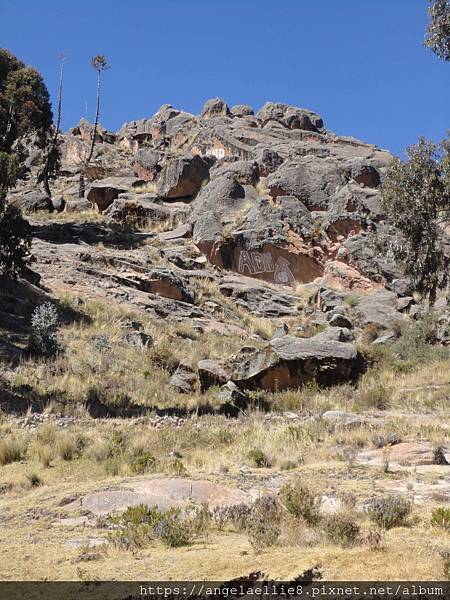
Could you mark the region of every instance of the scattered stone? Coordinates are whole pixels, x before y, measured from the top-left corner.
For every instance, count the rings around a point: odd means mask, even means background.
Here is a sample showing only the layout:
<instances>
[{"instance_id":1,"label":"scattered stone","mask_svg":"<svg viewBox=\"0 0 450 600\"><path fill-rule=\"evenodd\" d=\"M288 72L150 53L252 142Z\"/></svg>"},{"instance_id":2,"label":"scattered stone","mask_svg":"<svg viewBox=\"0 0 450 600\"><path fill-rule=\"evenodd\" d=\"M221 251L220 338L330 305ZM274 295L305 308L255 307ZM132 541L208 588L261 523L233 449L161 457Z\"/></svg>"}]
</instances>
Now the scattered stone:
<instances>
[{"instance_id":1,"label":"scattered stone","mask_svg":"<svg viewBox=\"0 0 450 600\"><path fill-rule=\"evenodd\" d=\"M249 397L236 386L232 381L229 381L221 387L219 393L219 399L221 402L218 412L228 417L236 417L248 408L250 401Z\"/></svg>"},{"instance_id":2,"label":"scattered stone","mask_svg":"<svg viewBox=\"0 0 450 600\"><path fill-rule=\"evenodd\" d=\"M229 375L223 367L214 360L200 360L197 365L198 371L198 375L200 383L201 391L206 391L210 387L226 383L229 379Z\"/></svg>"},{"instance_id":3,"label":"scattered stone","mask_svg":"<svg viewBox=\"0 0 450 600\"><path fill-rule=\"evenodd\" d=\"M193 368L191 363L187 360L182 360L179 364L175 372L172 376L170 380L170 385L176 388L181 392L186 394L193 393L197 384L198 379L197 374Z\"/></svg>"},{"instance_id":4,"label":"scattered stone","mask_svg":"<svg viewBox=\"0 0 450 600\"><path fill-rule=\"evenodd\" d=\"M353 327L352 321L347 317L341 314L334 314L329 320L329 326L332 327L338 327L343 328L352 329Z\"/></svg>"},{"instance_id":5,"label":"scattered stone","mask_svg":"<svg viewBox=\"0 0 450 600\"><path fill-rule=\"evenodd\" d=\"M362 425L364 421L360 416L353 413L349 413L342 411L327 411L322 415L322 419L330 422L340 426L349 427L358 427Z\"/></svg>"},{"instance_id":6,"label":"scattered stone","mask_svg":"<svg viewBox=\"0 0 450 600\"><path fill-rule=\"evenodd\" d=\"M128 345L139 348L147 348L153 345L153 340L151 336L142 332L134 332L125 335L125 339Z\"/></svg>"},{"instance_id":7,"label":"scattered stone","mask_svg":"<svg viewBox=\"0 0 450 600\"><path fill-rule=\"evenodd\" d=\"M113 177L97 180L92 183L87 194L87 199L92 205L96 207L98 211L103 212L107 209L120 194L126 192L132 188L133 184L137 181L135 178Z\"/></svg>"}]
</instances>

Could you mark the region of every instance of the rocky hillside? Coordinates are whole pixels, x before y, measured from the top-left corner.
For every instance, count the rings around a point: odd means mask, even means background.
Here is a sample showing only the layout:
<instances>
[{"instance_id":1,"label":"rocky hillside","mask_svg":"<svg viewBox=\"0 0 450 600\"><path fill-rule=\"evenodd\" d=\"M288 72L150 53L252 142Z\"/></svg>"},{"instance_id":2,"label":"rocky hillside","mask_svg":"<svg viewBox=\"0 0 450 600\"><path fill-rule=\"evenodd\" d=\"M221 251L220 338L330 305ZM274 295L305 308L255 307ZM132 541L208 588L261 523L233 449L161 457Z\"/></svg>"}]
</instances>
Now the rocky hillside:
<instances>
[{"instance_id":1,"label":"rocky hillside","mask_svg":"<svg viewBox=\"0 0 450 600\"><path fill-rule=\"evenodd\" d=\"M222 99L207 100L199 117L164 105L152 118L126 123L116 134L99 127L94 159L88 169L89 184L84 198L78 198L80 172L90 144L93 128L84 120L62 137L63 162L59 178L53 182L53 199L36 189L36 175L41 159L39 151L31 150L21 183L8 198L29 214L33 227L34 270L43 278L41 283L58 296L65 292L132 305L152 316L187 323L199 332L244 338L250 333L244 324L246 315L270 320L271 327L280 325L274 335L253 335L254 343L217 363L204 355L198 366L189 361L181 362L171 384L188 394L199 377L202 390L231 381L240 388L273 390L296 387L314 378L322 386L356 379L364 369L364 361L354 342L365 336L369 326L374 343L389 344L396 340L405 317L419 314L407 280L374 252L373 231L392 235L380 209L380 185L392 158L388 152L350 137L340 137L327 130L321 117L309 110L268 102L256 115L250 106L239 105L230 109ZM12 293L0 315L6 329L22 332L28 315ZM20 340L9 337L3 354L20 353Z\"/></svg>"},{"instance_id":2,"label":"rocky hillside","mask_svg":"<svg viewBox=\"0 0 450 600\"><path fill-rule=\"evenodd\" d=\"M149 575L160 580L252 578L354 580L362 578L429 581L448 578L450 547L448 541L450 488L449 399L449 311L444 298L438 300L431 315L425 312L407 280L374 252L373 233L396 234L382 219L380 187L392 156L374 146L328 132L319 116L307 110L269 102L255 115L249 106L228 107L222 100L208 100L200 117L164 105L153 118L125 124L118 133L98 130L94 158L87 171L85 198L78 198L80 177L93 130L85 120L61 138L63 160L59 177L51 182L52 198L45 196L36 183L42 156L32 146L20 183L7 199L22 208L32 228L32 260L28 280L0 283L0 518L4 531L0 549L13 560L0 562L0 579L143 580ZM47 356L29 344L36 338L36 306L43 326L55 315L57 352Z\"/></svg>"}]
</instances>

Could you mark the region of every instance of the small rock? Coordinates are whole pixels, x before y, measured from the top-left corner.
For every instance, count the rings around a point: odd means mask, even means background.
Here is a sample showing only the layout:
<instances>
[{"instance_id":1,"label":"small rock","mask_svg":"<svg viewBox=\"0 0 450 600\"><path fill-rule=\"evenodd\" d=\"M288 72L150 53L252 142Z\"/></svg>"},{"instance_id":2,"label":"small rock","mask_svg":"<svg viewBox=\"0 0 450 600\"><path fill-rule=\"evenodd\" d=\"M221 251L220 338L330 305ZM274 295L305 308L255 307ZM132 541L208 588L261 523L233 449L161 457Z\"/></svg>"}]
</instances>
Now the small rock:
<instances>
[{"instance_id":1,"label":"small rock","mask_svg":"<svg viewBox=\"0 0 450 600\"><path fill-rule=\"evenodd\" d=\"M170 380L170 385L176 388L183 393L193 393L197 382L197 375L190 362L191 361L184 360L179 363L176 371L172 376Z\"/></svg>"},{"instance_id":2,"label":"small rock","mask_svg":"<svg viewBox=\"0 0 450 600\"><path fill-rule=\"evenodd\" d=\"M124 335L124 338L129 346L140 348L147 348L153 345L153 340L151 336L144 333L140 331L135 331L135 332Z\"/></svg>"}]
</instances>

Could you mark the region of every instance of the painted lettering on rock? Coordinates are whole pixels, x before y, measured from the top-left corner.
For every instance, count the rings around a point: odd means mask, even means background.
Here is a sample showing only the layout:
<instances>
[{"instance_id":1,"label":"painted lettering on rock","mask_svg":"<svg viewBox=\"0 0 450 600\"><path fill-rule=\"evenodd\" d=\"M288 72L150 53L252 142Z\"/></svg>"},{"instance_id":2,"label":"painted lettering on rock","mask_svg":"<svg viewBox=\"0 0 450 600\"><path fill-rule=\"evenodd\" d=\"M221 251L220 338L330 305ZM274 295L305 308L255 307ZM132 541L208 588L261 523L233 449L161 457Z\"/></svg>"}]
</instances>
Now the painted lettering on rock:
<instances>
[{"instance_id":1,"label":"painted lettering on rock","mask_svg":"<svg viewBox=\"0 0 450 600\"><path fill-rule=\"evenodd\" d=\"M274 282L281 284L289 284L293 282L295 278L290 268L290 262L285 258L279 257L275 264L271 252L255 252L241 251L239 256L238 265L238 272L244 274L252 275L264 273L274 273Z\"/></svg>"}]
</instances>

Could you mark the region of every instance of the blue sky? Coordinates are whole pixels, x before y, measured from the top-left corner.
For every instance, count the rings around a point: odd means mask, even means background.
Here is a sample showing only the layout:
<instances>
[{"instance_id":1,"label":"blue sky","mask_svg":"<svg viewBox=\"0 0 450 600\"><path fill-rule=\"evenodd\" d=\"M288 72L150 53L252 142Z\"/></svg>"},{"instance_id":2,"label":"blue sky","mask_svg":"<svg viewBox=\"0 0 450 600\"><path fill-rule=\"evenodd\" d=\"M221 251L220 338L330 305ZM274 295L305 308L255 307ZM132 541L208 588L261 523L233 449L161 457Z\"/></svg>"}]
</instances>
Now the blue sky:
<instances>
[{"instance_id":1,"label":"blue sky","mask_svg":"<svg viewBox=\"0 0 450 600\"><path fill-rule=\"evenodd\" d=\"M116 131L124 121L151 116L164 102L197 114L207 98L221 96L230 104L246 103L258 108L268 99L313 109L321 114L328 129L371 142L399 154L421 135L437 140L442 139L450 125L450 67L421 45L427 21L428 0L0 0L0 44L40 70L54 99L57 87L60 52L67 56L63 111L63 129L71 127L83 116L93 119L95 99L95 73L89 65L90 57L98 53L106 54L112 68L105 73L101 121L104 126Z\"/></svg>"}]
</instances>

